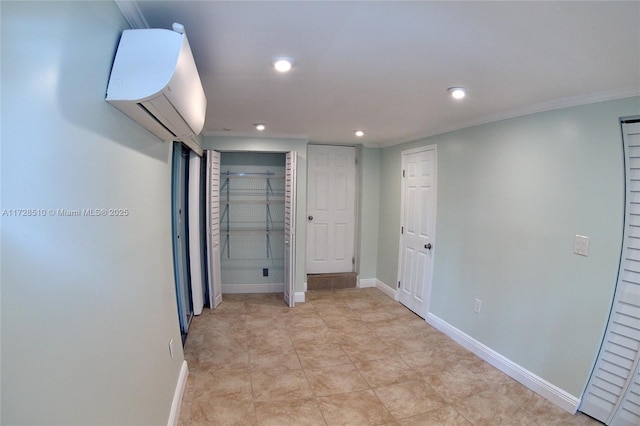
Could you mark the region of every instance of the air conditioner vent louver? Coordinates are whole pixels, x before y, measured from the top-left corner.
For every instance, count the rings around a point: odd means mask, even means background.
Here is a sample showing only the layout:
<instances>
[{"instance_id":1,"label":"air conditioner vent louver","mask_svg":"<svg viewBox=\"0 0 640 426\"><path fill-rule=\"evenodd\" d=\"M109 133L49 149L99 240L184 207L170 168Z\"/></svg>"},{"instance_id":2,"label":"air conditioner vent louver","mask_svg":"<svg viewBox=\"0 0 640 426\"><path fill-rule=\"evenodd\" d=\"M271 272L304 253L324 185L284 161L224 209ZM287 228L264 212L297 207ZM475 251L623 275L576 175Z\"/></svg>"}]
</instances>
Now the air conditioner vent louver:
<instances>
[{"instance_id":1,"label":"air conditioner vent louver","mask_svg":"<svg viewBox=\"0 0 640 426\"><path fill-rule=\"evenodd\" d=\"M155 121L159 126L161 126L175 138L177 135L173 132L160 121L159 121L157 117L152 114L143 104L139 103L137 105L143 110L147 113L150 119Z\"/></svg>"}]
</instances>

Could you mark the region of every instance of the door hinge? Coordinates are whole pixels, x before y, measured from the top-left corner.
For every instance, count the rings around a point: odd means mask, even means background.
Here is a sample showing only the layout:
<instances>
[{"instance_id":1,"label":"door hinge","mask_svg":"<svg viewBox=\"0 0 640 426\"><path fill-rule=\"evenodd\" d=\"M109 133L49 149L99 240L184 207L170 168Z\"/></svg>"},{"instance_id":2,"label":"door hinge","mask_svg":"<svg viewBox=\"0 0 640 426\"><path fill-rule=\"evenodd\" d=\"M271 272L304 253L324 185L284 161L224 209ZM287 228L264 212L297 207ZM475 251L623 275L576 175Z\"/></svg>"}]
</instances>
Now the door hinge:
<instances>
[{"instance_id":1,"label":"door hinge","mask_svg":"<svg viewBox=\"0 0 640 426\"><path fill-rule=\"evenodd\" d=\"M399 280L398 282L398 288L400 288L400 286L401 282Z\"/></svg>"},{"instance_id":2,"label":"door hinge","mask_svg":"<svg viewBox=\"0 0 640 426\"><path fill-rule=\"evenodd\" d=\"M403 170L402 172L402 176L404 179L405 175L405 170Z\"/></svg>"},{"instance_id":3,"label":"door hinge","mask_svg":"<svg viewBox=\"0 0 640 426\"><path fill-rule=\"evenodd\" d=\"M401 230L401 234L403 234L404 227L402 225Z\"/></svg>"},{"instance_id":4,"label":"door hinge","mask_svg":"<svg viewBox=\"0 0 640 426\"><path fill-rule=\"evenodd\" d=\"M353 159L355 160L355 164L358 165L358 158L356 157Z\"/></svg>"},{"instance_id":5,"label":"door hinge","mask_svg":"<svg viewBox=\"0 0 640 426\"><path fill-rule=\"evenodd\" d=\"M352 264L356 265L355 264L355 259L356 258L352 257Z\"/></svg>"}]
</instances>

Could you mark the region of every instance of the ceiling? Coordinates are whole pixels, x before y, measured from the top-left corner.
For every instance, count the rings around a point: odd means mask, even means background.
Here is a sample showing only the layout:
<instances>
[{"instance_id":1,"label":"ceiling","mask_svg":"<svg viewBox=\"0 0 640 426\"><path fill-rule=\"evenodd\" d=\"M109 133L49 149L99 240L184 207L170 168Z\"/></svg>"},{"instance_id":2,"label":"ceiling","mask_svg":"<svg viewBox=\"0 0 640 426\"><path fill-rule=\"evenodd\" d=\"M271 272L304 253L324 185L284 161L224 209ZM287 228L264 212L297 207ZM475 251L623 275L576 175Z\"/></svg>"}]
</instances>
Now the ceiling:
<instances>
[{"instance_id":1,"label":"ceiling","mask_svg":"<svg viewBox=\"0 0 640 426\"><path fill-rule=\"evenodd\" d=\"M270 137L298 137L320 142L387 146L473 125L550 109L640 94L640 1L519 2L335 1L139 1L117 1L132 27L170 28L173 22L184 24L208 100L205 135L258 136L254 123L266 123L267 129L258 135ZM276 73L271 64L276 56L294 57L295 67L287 74ZM446 91L451 86L466 86L469 95L463 100L453 100ZM367 132L361 139L353 134L357 128Z\"/></svg>"}]
</instances>

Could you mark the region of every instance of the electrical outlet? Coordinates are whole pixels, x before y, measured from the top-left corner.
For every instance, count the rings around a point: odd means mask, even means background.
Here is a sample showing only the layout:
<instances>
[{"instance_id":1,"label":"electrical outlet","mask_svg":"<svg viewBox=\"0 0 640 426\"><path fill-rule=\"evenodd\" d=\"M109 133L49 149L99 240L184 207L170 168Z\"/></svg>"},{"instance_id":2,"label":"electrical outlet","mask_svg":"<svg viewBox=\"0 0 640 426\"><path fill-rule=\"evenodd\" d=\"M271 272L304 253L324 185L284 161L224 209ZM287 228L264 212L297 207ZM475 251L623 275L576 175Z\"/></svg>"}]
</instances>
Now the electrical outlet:
<instances>
[{"instance_id":1,"label":"electrical outlet","mask_svg":"<svg viewBox=\"0 0 640 426\"><path fill-rule=\"evenodd\" d=\"M269 276L269 272L268 268L263 268L263 277L267 277Z\"/></svg>"},{"instance_id":2,"label":"electrical outlet","mask_svg":"<svg viewBox=\"0 0 640 426\"><path fill-rule=\"evenodd\" d=\"M474 308L474 312L477 314L479 314L481 309L481 304L482 304L481 300L477 299L475 299Z\"/></svg>"}]
</instances>

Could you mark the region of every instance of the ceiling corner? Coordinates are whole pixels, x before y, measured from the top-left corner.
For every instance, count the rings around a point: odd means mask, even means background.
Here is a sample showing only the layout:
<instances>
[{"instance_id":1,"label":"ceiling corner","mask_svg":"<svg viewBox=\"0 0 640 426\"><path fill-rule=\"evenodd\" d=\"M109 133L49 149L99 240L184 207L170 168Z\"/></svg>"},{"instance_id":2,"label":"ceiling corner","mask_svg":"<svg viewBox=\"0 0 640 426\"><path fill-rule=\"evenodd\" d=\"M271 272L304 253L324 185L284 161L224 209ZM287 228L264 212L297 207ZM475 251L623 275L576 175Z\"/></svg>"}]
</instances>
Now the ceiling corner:
<instances>
[{"instance_id":1,"label":"ceiling corner","mask_svg":"<svg viewBox=\"0 0 640 426\"><path fill-rule=\"evenodd\" d=\"M119 8L125 19L128 22L131 29L140 29L149 28L149 24L148 24L139 7L136 1L126 0L114 0L118 8Z\"/></svg>"}]
</instances>

